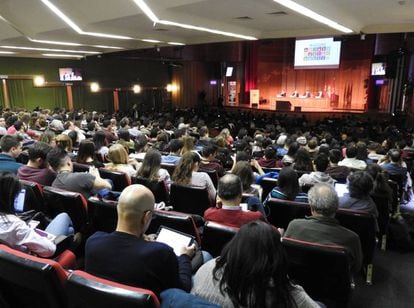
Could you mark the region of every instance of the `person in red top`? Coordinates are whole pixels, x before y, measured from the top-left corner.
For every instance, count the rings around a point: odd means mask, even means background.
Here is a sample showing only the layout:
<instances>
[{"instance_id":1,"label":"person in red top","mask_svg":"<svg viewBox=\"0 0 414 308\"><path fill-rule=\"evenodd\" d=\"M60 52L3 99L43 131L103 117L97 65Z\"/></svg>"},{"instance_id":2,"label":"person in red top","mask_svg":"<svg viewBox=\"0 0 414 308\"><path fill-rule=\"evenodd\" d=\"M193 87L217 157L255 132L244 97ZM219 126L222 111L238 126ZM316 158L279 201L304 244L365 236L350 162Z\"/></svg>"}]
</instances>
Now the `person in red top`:
<instances>
[{"instance_id":1,"label":"person in red top","mask_svg":"<svg viewBox=\"0 0 414 308\"><path fill-rule=\"evenodd\" d=\"M247 211L242 210L240 203L242 199L242 186L240 178L236 175L232 174L226 174L219 180L218 187L218 203L221 208L210 208L205 211L204 216L206 220L215 222L233 227L239 227L251 221L260 220L265 220L261 212Z\"/></svg>"}]
</instances>

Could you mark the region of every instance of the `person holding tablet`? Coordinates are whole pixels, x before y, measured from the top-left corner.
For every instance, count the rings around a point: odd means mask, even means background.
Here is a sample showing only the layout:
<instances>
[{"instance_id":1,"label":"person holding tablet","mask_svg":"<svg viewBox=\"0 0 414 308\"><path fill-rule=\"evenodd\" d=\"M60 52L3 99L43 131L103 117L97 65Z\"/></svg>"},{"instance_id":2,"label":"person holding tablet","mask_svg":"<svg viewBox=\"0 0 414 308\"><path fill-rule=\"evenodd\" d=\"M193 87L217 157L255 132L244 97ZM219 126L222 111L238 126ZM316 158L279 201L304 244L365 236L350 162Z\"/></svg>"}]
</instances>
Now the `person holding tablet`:
<instances>
[{"instance_id":1,"label":"person holding tablet","mask_svg":"<svg viewBox=\"0 0 414 308\"><path fill-rule=\"evenodd\" d=\"M70 217L65 212L58 215L50 222L44 231L35 229L15 215L14 203L18 203L21 190L21 185L14 174L7 172L1 172L0 177L0 241L15 249L26 252L34 253L42 257L50 257L55 254L57 247L55 243L49 236L50 233L53 237L74 235L74 231Z\"/></svg>"},{"instance_id":2,"label":"person holding tablet","mask_svg":"<svg viewBox=\"0 0 414 308\"><path fill-rule=\"evenodd\" d=\"M111 233L97 232L87 240L85 250L85 271L100 277L112 280L132 286L144 288L151 290L159 296L162 291L171 288L178 288L187 291L191 290L191 259L195 251L195 245L180 247L176 256L172 248L163 243L151 241L146 237L145 233L149 226L152 219L155 199L151 191L142 185L131 185L124 189L119 198L117 207L118 219L116 230Z\"/></svg>"}]
</instances>

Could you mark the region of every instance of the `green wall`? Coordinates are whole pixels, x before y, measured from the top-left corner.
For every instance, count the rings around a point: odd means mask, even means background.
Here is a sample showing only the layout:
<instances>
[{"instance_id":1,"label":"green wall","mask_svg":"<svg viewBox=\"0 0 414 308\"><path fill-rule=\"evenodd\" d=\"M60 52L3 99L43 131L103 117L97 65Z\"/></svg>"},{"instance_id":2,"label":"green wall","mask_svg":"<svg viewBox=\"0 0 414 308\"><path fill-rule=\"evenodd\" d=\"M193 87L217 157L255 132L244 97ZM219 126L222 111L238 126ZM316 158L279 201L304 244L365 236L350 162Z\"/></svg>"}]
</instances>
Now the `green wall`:
<instances>
[{"instance_id":1,"label":"green wall","mask_svg":"<svg viewBox=\"0 0 414 308\"><path fill-rule=\"evenodd\" d=\"M79 60L24 58L0 57L0 75L44 75L46 82L59 82L58 69L64 67L80 68L83 72L84 83L73 83L72 89L74 106L75 109L95 110L113 112L113 97L112 88L128 88L137 82L144 87L164 87L170 80L168 66L161 61L147 61L107 54L105 55L89 57ZM65 86L33 87L33 80L15 80L7 79L7 86L11 108L23 108L31 110L38 106L44 108L67 107L67 94ZM134 100L139 101L140 97L124 90L119 97L121 107L131 105ZM103 89L100 93L91 93L88 84L91 81L98 81ZM0 84L0 105L4 106L4 93Z\"/></svg>"}]
</instances>

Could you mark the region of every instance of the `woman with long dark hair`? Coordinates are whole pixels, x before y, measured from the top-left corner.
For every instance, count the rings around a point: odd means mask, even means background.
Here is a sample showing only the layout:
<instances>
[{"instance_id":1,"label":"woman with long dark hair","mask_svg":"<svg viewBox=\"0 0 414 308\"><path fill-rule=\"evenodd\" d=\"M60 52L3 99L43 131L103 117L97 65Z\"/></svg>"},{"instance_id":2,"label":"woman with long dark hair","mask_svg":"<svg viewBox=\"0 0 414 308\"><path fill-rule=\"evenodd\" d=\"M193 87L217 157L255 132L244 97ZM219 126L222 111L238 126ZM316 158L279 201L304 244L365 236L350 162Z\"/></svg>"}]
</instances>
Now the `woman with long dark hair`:
<instances>
[{"instance_id":1,"label":"woman with long dark hair","mask_svg":"<svg viewBox=\"0 0 414 308\"><path fill-rule=\"evenodd\" d=\"M291 283L287 275L288 263L280 241L280 234L270 225L260 221L255 221L243 225L238 232L222 251L220 257L207 262L195 273L192 293L222 307L301 307L320 307L317 303L312 300L300 286Z\"/></svg>"},{"instance_id":2,"label":"woman with long dark hair","mask_svg":"<svg viewBox=\"0 0 414 308\"><path fill-rule=\"evenodd\" d=\"M79 145L79 149L76 158L76 162L78 163L92 165L98 168L104 167L103 163L95 159L95 144L90 140L82 140Z\"/></svg>"},{"instance_id":3,"label":"woman with long dark hair","mask_svg":"<svg viewBox=\"0 0 414 308\"><path fill-rule=\"evenodd\" d=\"M188 152L183 155L174 171L172 178L175 183L182 185L188 185L197 187L206 188L208 192L209 197L211 204L215 204L216 194L216 190L212 181L208 174L204 172L198 172L199 164L201 160L200 156L194 152Z\"/></svg>"},{"instance_id":4,"label":"woman with long dark hair","mask_svg":"<svg viewBox=\"0 0 414 308\"><path fill-rule=\"evenodd\" d=\"M307 194L300 192L300 190L297 173L290 167L283 167L279 174L277 187L273 188L269 195L267 199L270 197L280 199L293 201L300 202L308 202Z\"/></svg>"},{"instance_id":5,"label":"woman with long dark hair","mask_svg":"<svg viewBox=\"0 0 414 308\"><path fill-rule=\"evenodd\" d=\"M166 169L161 168L161 154L158 150L154 149L149 149L146 154L140 168L138 169L137 176L149 179L151 181L163 181L169 186L170 179L170 175Z\"/></svg>"},{"instance_id":6,"label":"woman with long dark hair","mask_svg":"<svg viewBox=\"0 0 414 308\"><path fill-rule=\"evenodd\" d=\"M13 173L3 172L0 175L0 241L15 249L27 252L31 252L43 257L49 257L55 254L56 248L56 244L46 237L40 235L25 222L18 217L15 213L14 203L21 190L21 184ZM73 235L74 231L71 220L66 213L61 213L50 222L45 231L56 236L63 235Z\"/></svg>"}]
</instances>

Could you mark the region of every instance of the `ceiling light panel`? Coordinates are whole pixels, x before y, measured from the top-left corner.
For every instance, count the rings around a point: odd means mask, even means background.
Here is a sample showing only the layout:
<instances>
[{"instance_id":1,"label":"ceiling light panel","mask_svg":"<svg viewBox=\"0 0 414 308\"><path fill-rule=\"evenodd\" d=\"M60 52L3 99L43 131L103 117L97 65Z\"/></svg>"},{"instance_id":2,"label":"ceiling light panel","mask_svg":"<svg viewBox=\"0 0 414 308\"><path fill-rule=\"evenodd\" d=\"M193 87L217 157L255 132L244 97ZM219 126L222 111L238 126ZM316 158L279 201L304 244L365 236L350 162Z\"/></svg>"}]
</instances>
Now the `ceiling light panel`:
<instances>
[{"instance_id":1,"label":"ceiling light panel","mask_svg":"<svg viewBox=\"0 0 414 308\"><path fill-rule=\"evenodd\" d=\"M44 55L42 56L53 57L70 58L82 58L85 56L81 55L65 54L58 54L50 53L46 53L41 55Z\"/></svg>"},{"instance_id":2,"label":"ceiling light panel","mask_svg":"<svg viewBox=\"0 0 414 308\"><path fill-rule=\"evenodd\" d=\"M290 0L272 0L275 2L296 12L300 14L310 18L318 22L326 25L341 32L346 33L351 33L354 31L330 19L315 12L310 9L295 2Z\"/></svg>"},{"instance_id":3,"label":"ceiling light panel","mask_svg":"<svg viewBox=\"0 0 414 308\"><path fill-rule=\"evenodd\" d=\"M74 53L94 54L98 54L101 52L94 51L74 50L57 49L49 48L42 48L32 47L14 46L4 45L0 45L0 48L14 49L23 50L43 51L61 52Z\"/></svg>"}]
</instances>

